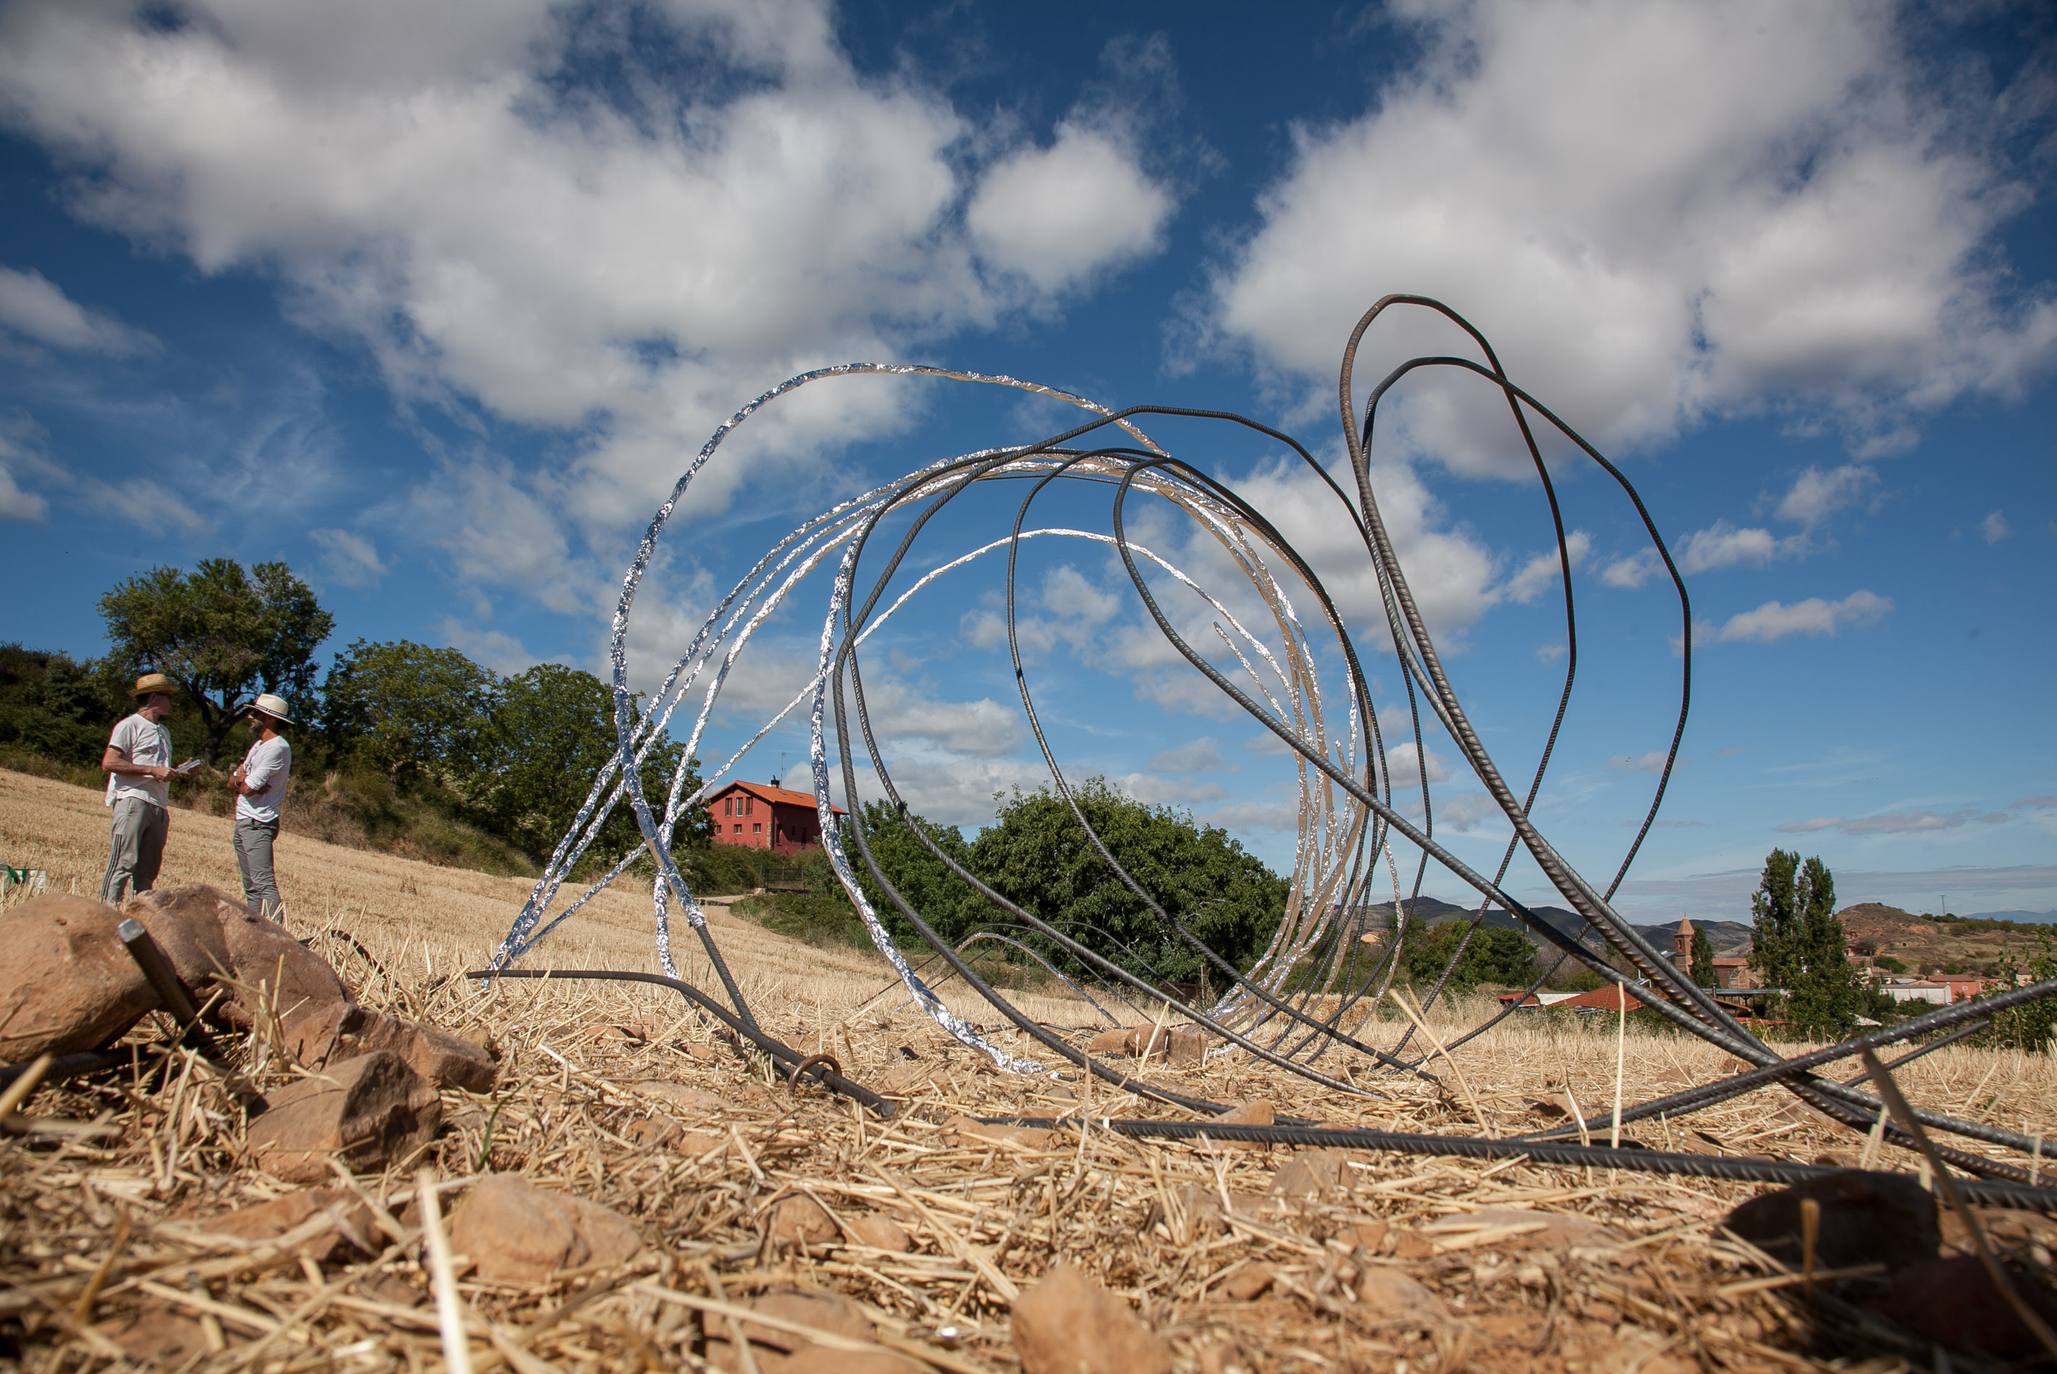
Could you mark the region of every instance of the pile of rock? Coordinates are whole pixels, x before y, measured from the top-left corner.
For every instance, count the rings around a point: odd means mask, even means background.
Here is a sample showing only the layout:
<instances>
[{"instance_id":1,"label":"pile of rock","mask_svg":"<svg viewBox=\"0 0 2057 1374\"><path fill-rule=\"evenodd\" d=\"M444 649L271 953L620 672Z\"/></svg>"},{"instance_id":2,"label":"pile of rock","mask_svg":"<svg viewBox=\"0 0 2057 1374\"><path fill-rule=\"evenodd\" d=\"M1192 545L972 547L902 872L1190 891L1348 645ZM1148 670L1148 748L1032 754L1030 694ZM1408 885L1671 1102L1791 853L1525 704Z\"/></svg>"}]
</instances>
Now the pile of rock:
<instances>
[{"instance_id":1,"label":"pile of rock","mask_svg":"<svg viewBox=\"0 0 2057 1374\"><path fill-rule=\"evenodd\" d=\"M48 893L0 915L0 940L9 955L0 965L0 1063L99 1048L116 1041L159 1004L156 994L116 933L125 915L142 923L218 1029L266 1032L309 1076L273 1093L247 1132L252 1161L281 1179L312 1182L327 1179L332 1158L355 1170L383 1167L427 1143L442 1121L440 1088L490 1092L498 1073L495 1057L484 1045L361 1006L330 964L273 922L253 917L213 887L195 886L144 893L121 910L84 897Z\"/></svg>"}]
</instances>

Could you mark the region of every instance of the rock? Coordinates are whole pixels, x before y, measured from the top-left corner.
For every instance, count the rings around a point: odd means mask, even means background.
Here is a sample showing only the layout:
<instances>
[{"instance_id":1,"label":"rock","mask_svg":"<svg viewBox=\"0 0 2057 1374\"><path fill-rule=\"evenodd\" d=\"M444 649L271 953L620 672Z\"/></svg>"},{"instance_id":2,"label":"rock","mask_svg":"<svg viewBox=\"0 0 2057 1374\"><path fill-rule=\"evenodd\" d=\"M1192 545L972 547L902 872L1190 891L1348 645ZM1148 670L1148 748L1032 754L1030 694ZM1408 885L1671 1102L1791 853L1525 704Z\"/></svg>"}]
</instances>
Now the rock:
<instances>
[{"instance_id":1,"label":"rock","mask_svg":"<svg viewBox=\"0 0 2057 1374\"><path fill-rule=\"evenodd\" d=\"M437 1085L478 1093L490 1093L497 1079L497 1061L486 1048L449 1033L346 1002L328 1002L290 1019L285 1025L286 1047L299 1063L312 1068L347 1060L369 1052L386 1051L401 1057L414 1070Z\"/></svg>"},{"instance_id":2,"label":"rock","mask_svg":"<svg viewBox=\"0 0 2057 1374\"><path fill-rule=\"evenodd\" d=\"M668 1147L684 1135L684 1128L673 1120L653 1118L633 1122L623 1129L622 1136L632 1145L643 1151Z\"/></svg>"},{"instance_id":3,"label":"rock","mask_svg":"<svg viewBox=\"0 0 2057 1374\"><path fill-rule=\"evenodd\" d=\"M1161 1028L1150 1026L1118 1028L1099 1033L1087 1042L1087 1052L1108 1057L1157 1057L1173 1063L1200 1063L1213 1039L1210 1033L1195 1025Z\"/></svg>"},{"instance_id":4,"label":"rock","mask_svg":"<svg viewBox=\"0 0 2057 1374\"><path fill-rule=\"evenodd\" d=\"M349 993L328 963L285 931L282 925L231 908L221 914L221 931L237 986L224 1012L231 1024L243 1027L254 1025L266 1010L276 1013L281 1026L317 1012L332 1003L352 1001Z\"/></svg>"},{"instance_id":5,"label":"rock","mask_svg":"<svg viewBox=\"0 0 2057 1374\"><path fill-rule=\"evenodd\" d=\"M804 1246L827 1243L838 1238L840 1231L833 1216L815 1199L805 1194L792 1194L778 1200L770 1209L768 1216L768 1237L775 1246Z\"/></svg>"},{"instance_id":6,"label":"rock","mask_svg":"<svg viewBox=\"0 0 2057 1374\"><path fill-rule=\"evenodd\" d=\"M1214 1121L1231 1125L1270 1126L1275 1124L1275 1113L1272 1103L1263 1099L1254 1099L1215 1116ZM1249 1151L1259 1151L1270 1148L1262 1141L1223 1140L1216 1142L1228 1148Z\"/></svg>"},{"instance_id":7,"label":"rock","mask_svg":"<svg viewBox=\"0 0 2057 1374\"><path fill-rule=\"evenodd\" d=\"M1047 1149L1057 1141L1057 1132L1046 1128L994 1125L982 1123L967 1115L956 1113L945 1122L952 1144L961 1145L1013 1144L1035 1149Z\"/></svg>"},{"instance_id":8,"label":"rock","mask_svg":"<svg viewBox=\"0 0 2057 1374\"><path fill-rule=\"evenodd\" d=\"M1977 1256L1959 1255L1932 1259L1903 1268L1893 1279L1878 1309L1883 1317L1926 1341L2002 1361L2028 1361L2045 1352L2031 1328L2023 1322L1996 1287ZM2015 1292L2046 1325L2057 1330L2057 1292L2022 1264L2003 1262Z\"/></svg>"},{"instance_id":9,"label":"rock","mask_svg":"<svg viewBox=\"0 0 2057 1374\"><path fill-rule=\"evenodd\" d=\"M207 1232L261 1242L272 1241L301 1229L312 1217L323 1217L327 1224L294 1245L288 1253L303 1255L318 1262L376 1253L378 1230L371 1210L357 1195L343 1188L309 1188L232 1211L197 1224Z\"/></svg>"},{"instance_id":10,"label":"rock","mask_svg":"<svg viewBox=\"0 0 2057 1374\"><path fill-rule=\"evenodd\" d=\"M1349 1153L1332 1149L1311 1149L1298 1152L1277 1169L1269 1187L1270 1196L1282 1199L1320 1197L1339 1192L1347 1188Z\"/></svg>"},{"instance_id":11,"label":"rock","mask_svg":"<svg viewBox=\"0 0 2057 1374\"><path fill-rule=\"evenodd\" d=\"M782 1364L781 1374L925 1374L929 1367L887 1350L851 1351L816 1345L802 1346Z\"/></svg>"},{"instance_id":12,"label":"rock","mask_svg":"<svg viewBox=\"0 0 2057 1374\"><path fill-rule=\"evenodd\" d=\"M1169 1348L1133 1314L1126 1303L1106 1290L1073 1264L1058 1264L1014 1302L1012 1317L1013 1340L1024 1374L1168 1374L1172 1367Z\"/></svg>"},{"instance_id":13,"label":"rock","mask_svg":"<svg viewBox=\"0 0 2057 1374\"><path fill-rule=\"evenodd\" d=\"M117 1039L158 1003L156 996L115 932L122 916L112 907L92 899L53 893L32 898L0 914L0 947L7 955L0 963L0 1063L22 1063L41 1054L91 1050Z\"/></svg>"},{"instance_id":14,"label":"rock","mask_svg":"<svg viewBox=\"0 0 2057 1374\"><path fill-rule=\"evenodd\" d=\"M855 1244L893 1253L908 1253L914 1249L914 1242L910 1233L897 1221L876 1212L853 1216L846 1222L845 1229L848 1239Z\"/></svg>"},{"instance_id":15,"label":"rock","mask_svg":"<svg viewBox=\"0 0 2057 1374\"><path fill-rule=\"evenodd\" d=\"M1260 1262L1247 1264L1233 1272L1231 1276L1222 1283L1220 1290L1225 1296L1237 1301L1245 1301L1258 1297L1272 1286L1276 1277L1274 1270L1268 1265Z\"/></svg>"},{"instance_id":16,"label":"rock","mask_svg":"<svg viewBox=\"0 0 2057 1374\"><path fill-rule=\"evenodd\" d=\"M518 1284L544 1282L562 1270L619 1264L639 1253L643 1244L640 1232L626 1216L589 1200L540 1188L517 1174L491 1174L471 1186L449 1220L452 1249L470 1258L481 1280Z\"/></svg>"},{"instance_id":17,"label":"rock","mask_svg":"<svg viewBox=\"0 0 2057 1374\"><path fill-rule=\"evenodd\" d=\"M1619 1234L1603 1224L1580 1216L1504 1207L1489 1207L1473 1212L1439 1218L1421 1225L1420 1231L1433 1242L1435 1251L1443 1252L1485 1245L1502 1254L1531 1250L1613 1246L1622 1242Z\"/></svg>"},{"instance_id":18,"label":"rock","mask_svg":"<svg viewBox=\"0 0 2057 1374\"><path fill-rule=\"evenodd\" d=\"M380 1051L337 1065L272 1094L269 1109L250 1124L247 1140L258 1164L276 1177L295 1182L314 1182L330 1178L330 1160L339 1159L351 1170L377 1169L395 1163L431 1139L442 1118L440 1101L433 1087L396 1056Z\"/></svg>"},{"instance_id":19,"label":"rock","mask_svg":"<svg viewBox=\"0 0 2057 1374\"><path fill-rule=\"evenodd\" d=\"M1133 1029L1117 1027L1095 1035L1087 1042L1086 1051L1091 1054L1103 1056L1131 1056L1135 1054L1140 1032Z\"/></svg>"},{"instance_id":20,"label":"rock","mask_svg":"<svg viewBox=\"0 0 2057 1374\"><path fill-rule=\"evenodd\" d=\"M1802 1263L1802 1202L1811 1198L1820 1205L1820 1223L1815 1255L1816 1268L1835 1268L1882 1261L1891 1272L1936 1258L1941 1242L1935 1199L1913 1179L1896 1174L1850 1170L1752 1198L1731 1211L1724 1224L1728 1230L1785 1265L1797 1269Z\"/></svg>"},{"instance_id":21,"label":"rock","mask_svg":"<svg viewBox=\"0 0 2057 1374\"><path fill-rule=\"evenodd\" d=\"M95 1323L92 1329L111 1340L138 1364L146 1367L177 1368L192 1363L210 1351L205 1329L197 1318L161 1307L151 1306Z\"/></svg>"},{"instance_id":22,"label":"rock","mask_svg":"<svg viewBox=\"0 0 2057 1374\"><path fill-rule=\"evenodd\" d=\"M629 1090L665 1103L693 1120L721 1122L727 1119L731 1106L729 1100L714 1092L661 1080L647 1080L627 1084Z\"/></svg>"},{"instance_id":23,"label":"rock","mask_svg":"<svg viewBox=\"0 0 2057 1374\"><path fill-rule=\"evenodd\" d=\"M873 1323L854 1302L835 1293L789 1290L770 1291L747 1305L754 1311L818 1331L825 1331L859 1340L873 1339ZM857 1354L813 1345L805 1335L752 1324L746 1319L740 1319L752 1356L762 1374L787 1374L795 1357L820 1349L841 1359L854 1360ZM705 1319L706 1334L704 1357L718 1369L737 1372L742 1367L733 1343L734 1325L725 1317L709 1316ZM817 1368L843 1369L849 1367L838 1363Z\"/></svg>"},{"instance_id":24,"label":"rock","mask_svg":"<svg viewBox=\"0 0 2057 1374\"><path fill-rule=\"evenodd\" d=\"M155 890L131 897L122 910L139 921L164 951L181 980L204 1002L206 989L223 977L233 977L233 967L223 929L223 916L239 917L245 914L240 906L232 906L218 889L204 885Z\"/></svg>"},{"instance_id":25,"label":"rock","mask_svg":"<svg viewBox=\"0 0 2057 1374\"><path fill-rule=\"evenodd\" d=\"M1401 1322L1418 1326L1435 1326L1447 1320L1448 1314L1441 1300L1435 1293L1397 1269L1367 1265L1360 1275L1356 1287L1356 1298L1362 1315L1374 1323Z\"/></svg>"}]
</instances>

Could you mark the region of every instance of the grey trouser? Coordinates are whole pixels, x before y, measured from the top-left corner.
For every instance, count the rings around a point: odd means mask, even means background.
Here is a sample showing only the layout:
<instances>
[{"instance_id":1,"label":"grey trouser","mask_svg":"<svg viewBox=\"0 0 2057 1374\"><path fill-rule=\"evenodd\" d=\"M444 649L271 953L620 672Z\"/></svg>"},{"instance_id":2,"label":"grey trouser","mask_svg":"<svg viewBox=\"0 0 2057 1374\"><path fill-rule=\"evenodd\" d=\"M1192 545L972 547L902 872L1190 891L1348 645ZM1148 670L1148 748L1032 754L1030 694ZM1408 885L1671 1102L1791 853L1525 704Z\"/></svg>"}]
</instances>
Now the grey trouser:
<instances>
[{"instance_id":1,"label":"grey trouser","mask_svg":"<svg viewBox=\"0 0 2057 1374\"><path fill-rule=\"evenodd\" d=\"M276 921L283 922L283 906L274 875L274 842L279 829L277 821L264 822L238 818L234 831L234 842L248 911L254 916L267 916Z\"/></svg>"},{"instance_id":2,"label":"grey trouser","mask_svg":"<svg viewBox=\"0 0 2057 1374\"><path fill-rule=\"evenodd\" d=\"M110 856L101 891L101 900L114 904L122 902L124 889L137 893L151 890L160 871L168 827L168 814L164 808L134 797L123 797L114 802Z\"/></svg>"}]
</instances>

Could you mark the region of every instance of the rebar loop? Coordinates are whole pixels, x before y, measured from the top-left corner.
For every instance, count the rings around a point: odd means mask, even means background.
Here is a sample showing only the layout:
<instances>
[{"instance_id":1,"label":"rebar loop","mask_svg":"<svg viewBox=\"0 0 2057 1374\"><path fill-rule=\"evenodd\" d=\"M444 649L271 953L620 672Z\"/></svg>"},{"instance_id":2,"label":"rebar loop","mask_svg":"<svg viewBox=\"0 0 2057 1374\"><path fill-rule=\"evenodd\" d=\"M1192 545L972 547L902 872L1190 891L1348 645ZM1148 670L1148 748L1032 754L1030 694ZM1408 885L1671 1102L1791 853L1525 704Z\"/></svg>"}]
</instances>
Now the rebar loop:
<instances>
[{"instance_id":1,"label":"rebar loop","mask_svg":"<svg viewBox=\"0 0 2057 1374\"><path fill-rule=\"evenodd\" d=\"M959 1041L1011 1072L1049 1073L1062 1064L1174 1107L1210 1114L1221 1106L1106 1062L1019 1009L962 952L979 937L1023 950L1106 1018L1088 987L1208 1037L1207 1056L1245 1054L1339 1094L1362 1094L1361 1070L1431 1078L1413 1031L1366 1015L1394 980L1431 864L1476 895L1475 910L1421 1003L1434 1004L1487 919L1511 918L1556 955L1529 991L1569 963L1626 989L1665 1021L1746 1061L1749 1072L1625 1108L1620 1121L1678 1117L1772 1083L1854 1130L1871 1131L1885 1109L1871 1093L1812 1070L1870 1047L1963 1029L1977 1018L2057 991L2057 983L2013 989L1787 1060L1617 912L1613 901L1654 824L1678 759L1691 701L1694 626L1685 581L1645 503L1621 470L1508 375L1485 337L1454 310L1425 296L1391 295L1366 310L1345 345L1338 384L1343 459L1333 472L1290 434L1228 411L1172 406L1110 407L1034 381L923 365L853 363L801 373L751 401L715 430L652 516L624 578L610 628L615 749L480 977L612 977L663 984L778 1062L888 1114L891 1105L762 1032L673 851L679 824L731 780L749 751L796 712L808 712L810 776L828 860L867 932L916 1006ZM1173 911L1093 826L1043 726L1022 645L1017 589L1022 551L1031 540L1071 541L1113 553L1143 610L1173 654L1292 751L1300 822L1283 911L1262 952L1239 966L1193 929L1202 906ZM1157 963L1095 928L1033 912L984 883L917 821L891 772L865 695L862 648L937 580L993 556L1003 563L1007 654L1027 727L1091 857L1149 913L1158 950L1191 956L1216 994L1173 987ZM1517 778L1488 748L1451 681L1380 501L1372 448L1380 403L1412 375L1447 373L1506 411L1549 513L1566 647L1552 721L1534 766ZM822 511L773 544L721 597L646 701L630 688L628 637L638 592L687 489L737 427L804 388L842 378L925 378L1024 393L1075 407L1079 423L1031 443L1003 444L929 463ZM1580 667L1573 552L1556 476L1583 462L1598 470L1633 514L1677 605L1677 707L1639 827L1602 887L1586 880L1532 820L1561 736ZM1161 422L1210 427L1298 466L1363 553L1385 618L1379 648L1398 668L1396 699L1379 702L1345 617L1311 564L1261 508L1143 431ZM813 674L731 754L689 786L717 701L753 637L817 571L828 580ZM625 873L640 854L654 863L651 900L659 975L520 970L514 963ZM1440 729L1512 831L1489 874L1460 859L1437 835L1425 723ZM1998 1127L1917 1111L1911 1124L1961 1143L1938 1145L1939 1157L2013 1198L2033 1175L2038 1142ZM873 841L899 830L992 913L984 927L946 937L891 879ZM1387 313L1414 313L1466 340L1474 356L1422 355L1402 361L1361 397L1352 380L1360 346ZM919 541L963 526L961 498L1006 482L1022 493L1007 533L937 554ZM642 841L560 907L557 899L615 807L633 812ZM1498 1151L1583 1163L1660 1158L1649 1151L1597 1151L1541 1139L1473 1142L1453 1154ZM1523 855L1581 922L1575 931L1545 919L1502 885ZM1038 502L1093 488L1111 497L1104 530L1036 521ZM1019 1033L1018 1052L950 1009L936 988L957 978ZM712 997L680 978L673 947L672 910L692 929L720 991ZM664 797L646 795L642 769L697 693ZM1397 1141L1461 1142L1461 1138L1321 1132L1322 1144L1414 1149ZM1190 552L1158 533L1167 513L1191 524ZM1147 502L1156 548L1131 535L1133 508ZM1496 1025L1511 1007L1446 1042L1445 1053ZM1132 1133L1179 1134L1166 1123L1102 1123ZM1173 558L1210 573L1231 569L1226 586L1212 586ZM902 951L899 931L927 948L917 965ZM1209 637L1203 652L1179 627L1198 623ZM1883 1132L1895 1144L1914 1144L1895 1118Z\"/></svg>"}]
</instances>

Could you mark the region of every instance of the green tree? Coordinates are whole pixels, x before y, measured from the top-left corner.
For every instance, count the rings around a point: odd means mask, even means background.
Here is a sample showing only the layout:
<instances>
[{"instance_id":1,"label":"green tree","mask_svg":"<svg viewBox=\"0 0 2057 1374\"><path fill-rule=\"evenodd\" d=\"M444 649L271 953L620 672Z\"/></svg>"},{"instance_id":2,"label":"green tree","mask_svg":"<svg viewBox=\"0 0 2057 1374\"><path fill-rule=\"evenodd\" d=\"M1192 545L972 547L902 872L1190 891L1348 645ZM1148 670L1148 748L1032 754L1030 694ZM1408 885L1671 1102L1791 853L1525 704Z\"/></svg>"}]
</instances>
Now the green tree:
<instances>
[{"instance_id":1,"label":"green tree","mask_svg":"<svg viewBox=\"0 0 2057 1374\"><path fill-rule=\"evenodd\" d=\"M2017 1049L2033 1053L2048 1053L2057 1039L2057 997L2044 997L1996 1012L1986 1027L1975 1037L1977 1043L1991 1047ZM2026 972L2031 983L2057 979L2057 946L2046 928L2039 935L2036 950L2022 962L2011 952L2003 953L1996 963L1994 982L1998 988L2013 988L2019 973Z\"/></svg>"},{"instance_id":2,"label":"green tree","mask_svg":"<svg viewBox=\"0 0 2057 1374\"><path fill-rule=\"evenodd\" d=\"M903 815L881 799L865 803L861 815L867 845L882 872L904 899L945 940L953 945L977 928L1002 917L970 885L958 877L919 840L916 828L952 859L969 870L973 863L971 848L955 827L939 825L911 812ZM865 895L895 938L912 938L914 931L886 897L852 842L846 846Z\"/></svg>"},{"instance_id":3,"label":"green tree","mask_svg":"<svg viewBox=\"0 0 2057 1374\"><path fill-rule=\"evenodd\" d=\"M1025 794L1017 792L1002 804L996 821L971 846L973 870L999 893L1116 963L1144 977L1182 984L1218 983L1223 976L1119 880L1096 851L1064 800L1046 790ZM1080 808L1111 853L1156 902L1224 960L1241 969L1259 954L1282 916L1287 885L1220 828L1198 826L1188 814L1122 797L1097 777L1072 790ZM1049 953L1048 940L1029 941Z\"/></svg>"},{"instance_id":4,"label":"green tree","mask_svg":"<svg viewBox=\"0 0 2057 1374\"><path fill-rule=\"evenodd\" d=\"M62 653L28 649L16 643L0 644L0 744L52 759L97 766L111 723L133 708L102 674Z\"/></svg>"},{"instance_id":5,"label":"green tree","mask_svg":"<svg viewBox=\"0 0 2057 1374\"><path fill-rule=\"evenodd\" d=\"M1752 939L1753 961L1768 985L1781 990L1781 1010L1795 1032L1806 1037L1838 1037L1853 1028L1864 1001L1863 972L1849 963L1843 930L1834 913L1835 892L1832 874L1817 856L1801 863L1797 852L1774 849L1768 856L1752 904L1754 924Z\"/></svg>"},{"instance_id":6,"label":"green tree","mask_svg":"<svg viewBox=\"0 0 2057 1374\"><path fill-rule=\"evenodd\" d=\"M1437 923L1410 922L1402 942L1403 961L1408 981L1418 989L1431 988L1450 969L1444 988L1445 995L1462 994L1486 983L1501 986L1526 986L1538 973L1533 943L1519 930L1501 927L1481 927L1465 942L1462 957L1456 955L1467 921L1450 920Z\"/></svg>"},{"instance_id":7,"label":"green tree","mask_svg":"<svg viewBox=\"0 0 2057 1374\"><path fill-rule=\"evenodd\" d=\"M547 856L575 817L600 769L615 750L612 688L589 673L548 662L502 682L481 745L482 768L474 787L472 810L489 830L537 858ZM587 865L611 865L642 839L627 798L615 808L588 854ZM684 746L666 738L646 756L640 774L645 796L659 815ZM704 843L711 825L702 808L681 816L673 837L676 844ZM689 765L686 790L697 787L697 775Z\"/></svg>"},{"instance_id":8,"label":"green tree","mask_svg":"<svg viewBox=\"0 0 2057 1374\"><path fill-rule=\"evenodd\" d=\"M217 758L242 704L258 690L285 696L297 720L307 718L314 708L314 653L333 629L333 617L320 607L311 590L282 562L257 563L248 571L231 559L203 559L190 575L164 566L119 583L99 600L116 663L126 672L161 670L178 681L200 716L205 735L204 756L210 763Z\"/></svg>"},{"instance_id":9,"label":"green tree","mask_svg":"<svg viewBox=\"0 0 2057 1374\"><path fill-rule=\"evenodd\" d=\"M1691 941L1689 975L1696 985L1705 988L1711 988L1717 985L1713 948L1709 937L1704 929L1696 927Z\"/></svg>"},{"instance_id":10,"label":"green tree","mask_svg":"<svg viewBox=\"0 0 2057 1374\"><path fill-rule=\"evenodd\" d=\"M496 676L454 648L433 648L409 641L371 644L359 639L338 655L324 685L322 721L339 756L369 765L403 783L415 783L432 776L462 793L479 772L481 747L491 727L498 684Z\"/></svg>"}]
</instances>

